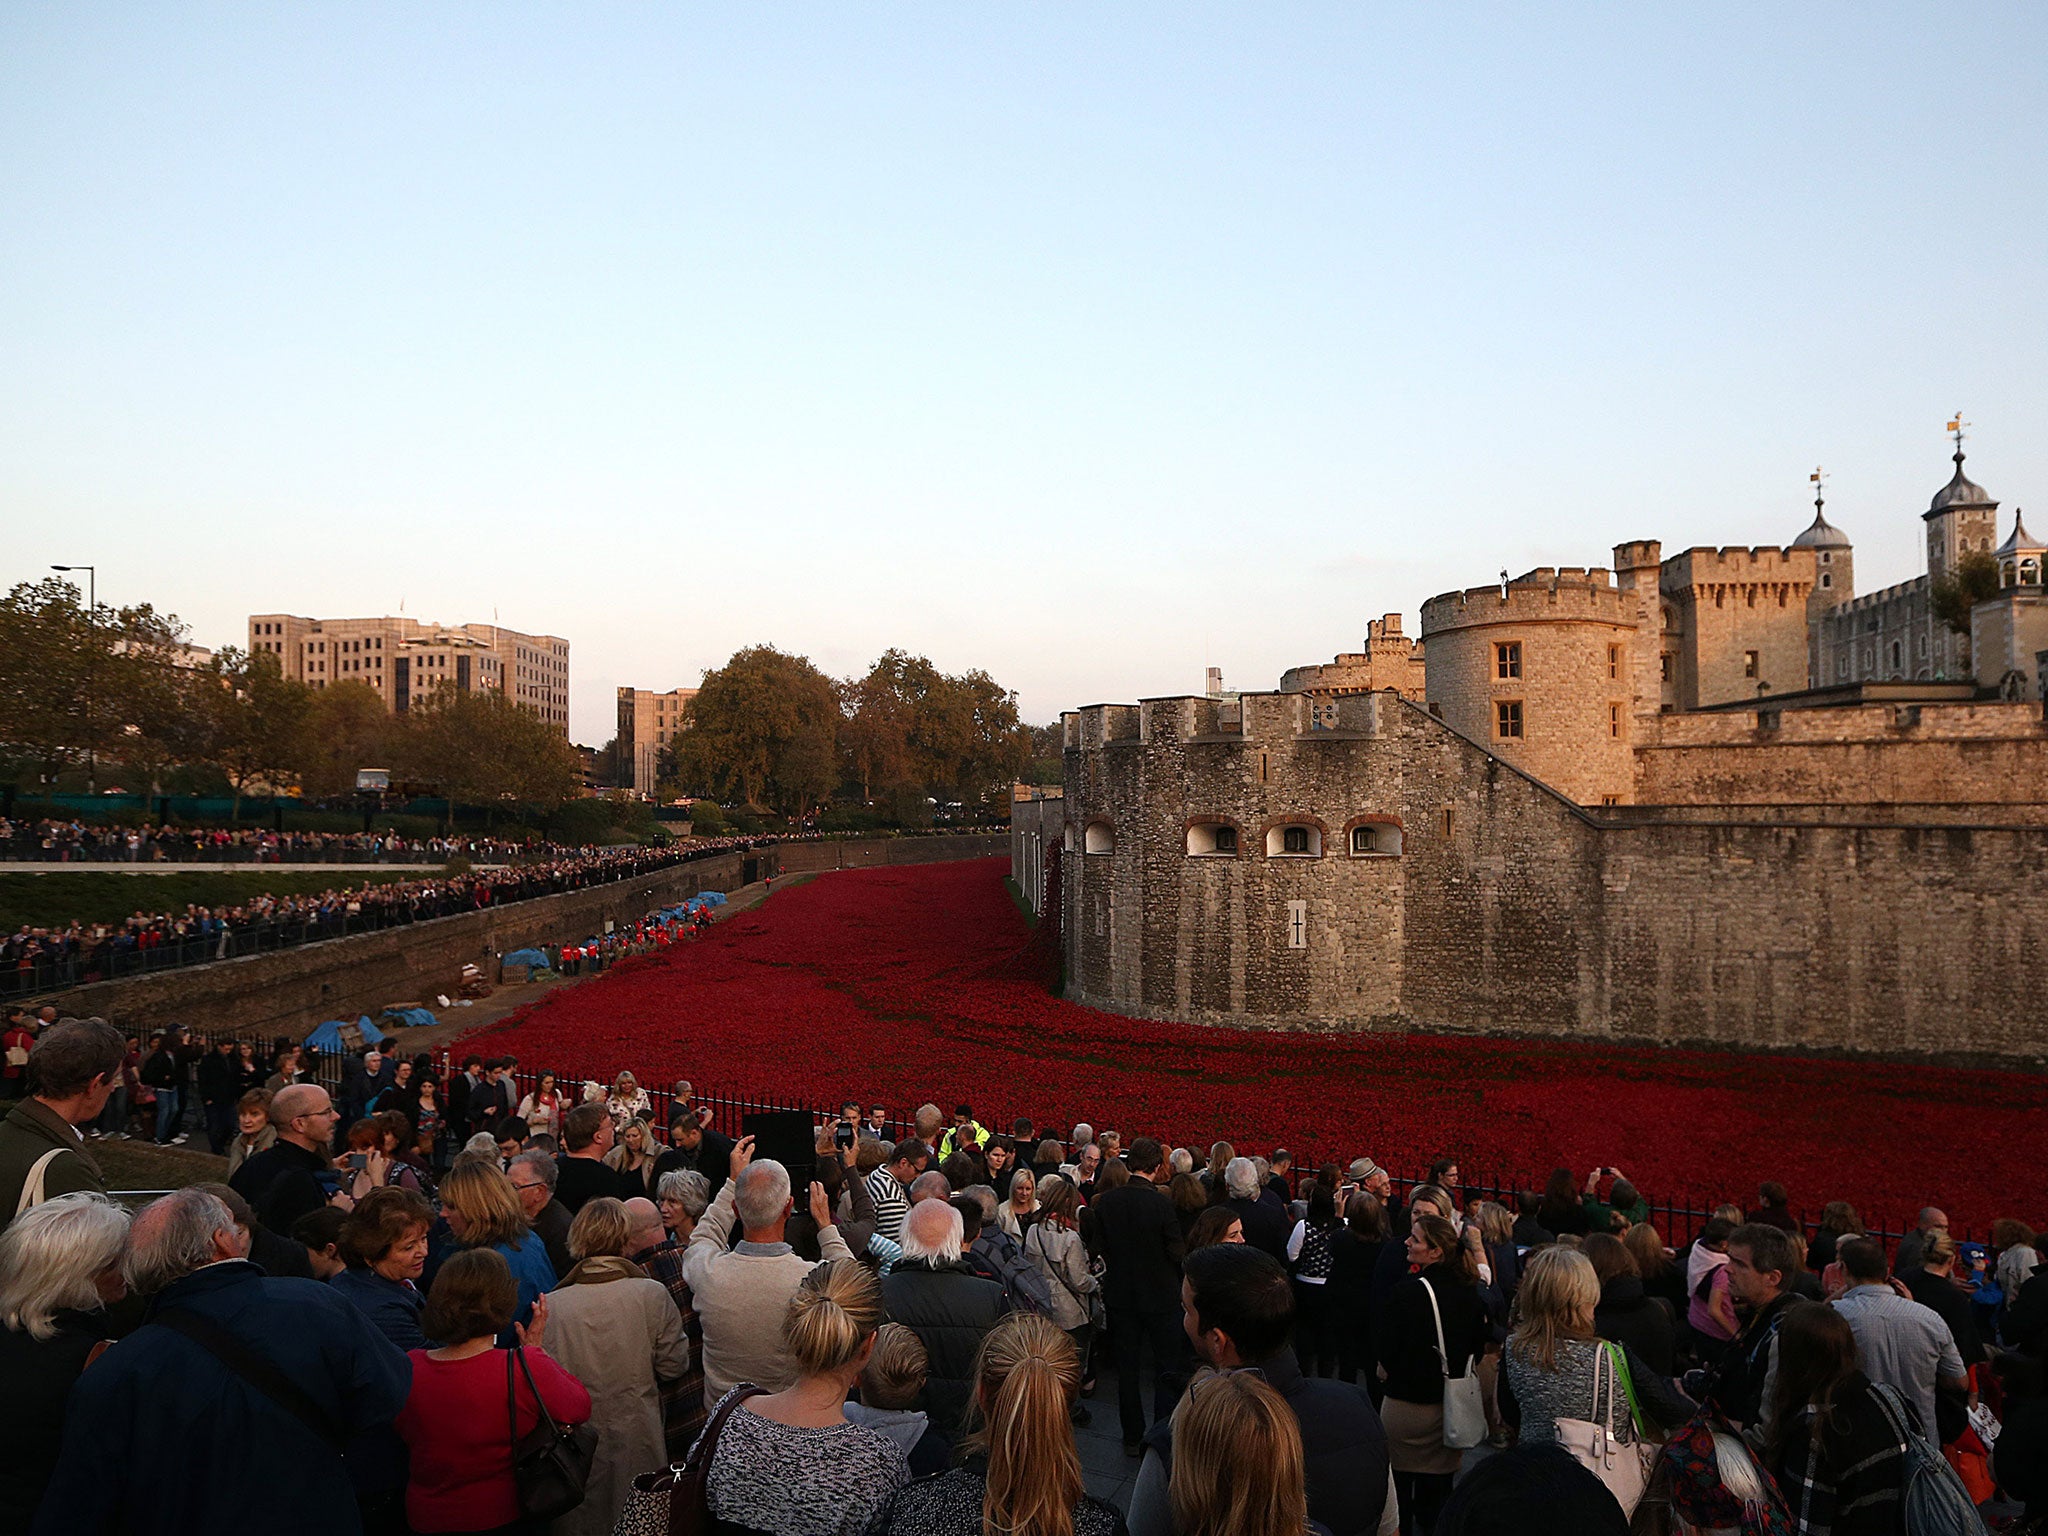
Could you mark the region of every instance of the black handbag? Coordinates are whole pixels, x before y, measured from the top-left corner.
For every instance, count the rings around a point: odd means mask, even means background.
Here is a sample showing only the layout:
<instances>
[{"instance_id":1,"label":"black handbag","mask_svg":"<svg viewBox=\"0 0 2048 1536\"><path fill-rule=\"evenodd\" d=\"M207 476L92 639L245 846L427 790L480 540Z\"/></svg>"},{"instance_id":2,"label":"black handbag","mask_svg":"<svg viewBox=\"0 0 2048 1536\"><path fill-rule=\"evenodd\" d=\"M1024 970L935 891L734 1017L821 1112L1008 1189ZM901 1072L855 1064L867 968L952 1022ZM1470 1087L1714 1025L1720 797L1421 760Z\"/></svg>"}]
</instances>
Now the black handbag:
<instances>
[{"instance_id":1,"label":"black handbag","mask_svg":"<svg viewBox=\"0 0 2048 1536\"><path fill-rule=\"evenodd\" d=\"M507 1352L508 1415L511 1423L514 1477L518 1504L523 1516L534 1521L550 1521L574 1509L583 1502L597 1444L596 1430L590 1425L559 1426L547 1411L521 1347L515 1346ZM534 1397L540 1421L534 1430L521 1438L517 1427L515 1361Z\"/></svg>"}]
</instances>

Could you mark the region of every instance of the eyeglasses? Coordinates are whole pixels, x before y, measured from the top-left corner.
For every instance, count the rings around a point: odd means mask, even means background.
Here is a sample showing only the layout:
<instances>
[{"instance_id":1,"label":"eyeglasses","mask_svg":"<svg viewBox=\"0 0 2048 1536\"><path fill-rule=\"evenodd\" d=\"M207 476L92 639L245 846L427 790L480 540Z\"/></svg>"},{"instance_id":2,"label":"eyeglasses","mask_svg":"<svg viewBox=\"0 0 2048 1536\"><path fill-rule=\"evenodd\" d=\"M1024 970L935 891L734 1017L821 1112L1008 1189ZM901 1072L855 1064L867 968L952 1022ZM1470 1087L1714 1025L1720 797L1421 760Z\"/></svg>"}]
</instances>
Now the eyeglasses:
<instances>
[{"instance_id":1,"label":"eyeglasses","mask_svg":"<svg viewBox=\"0 0 2048 1536\"><path fill-rule=\"evenodd\" d=\"M517 1191L522 1192L533 1189L545 1188L545 1184L537 1181L530 1183L513 1183L512 1187Z\"/></svg>"}]
</instances>

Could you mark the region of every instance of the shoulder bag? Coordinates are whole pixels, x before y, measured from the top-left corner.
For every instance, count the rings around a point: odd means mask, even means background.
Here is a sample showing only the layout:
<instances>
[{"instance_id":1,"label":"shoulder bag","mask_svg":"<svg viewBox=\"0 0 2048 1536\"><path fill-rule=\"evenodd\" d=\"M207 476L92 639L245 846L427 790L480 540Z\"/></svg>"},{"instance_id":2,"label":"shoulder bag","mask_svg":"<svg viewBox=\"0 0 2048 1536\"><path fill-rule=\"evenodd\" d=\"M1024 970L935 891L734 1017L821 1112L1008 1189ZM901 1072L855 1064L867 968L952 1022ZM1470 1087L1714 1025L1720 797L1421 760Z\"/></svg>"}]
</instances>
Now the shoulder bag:
<instances>
[{"instance_id":1,"label":"shoulder bag","mask_svg":"<svg viewBox=\"0 0 2048 1536\"><path fill-rule=\"evenodd\" d=\"M19 1216L46 1200L46 1179L48 1168L66 1148L58 1147L43 1153L30 1168L22 1186L14 1215Z\"/></svg>"},{"instance_id":2,"label":"shoulder bag","mask_svg":"<svg viewBox=\"0 0 2048 1536\"><path fill-rule=\"evenodd\" d=\"M1449 1368L1447 1350L1439 1306L1433 1289L1426 1277L1418 1277L1425 1289L1435 1325L1436 1346L1443 1375L1443 1442L1446 1447L1461 1450L1479 1445L1486 1439L1487 1431L1482 1390L1476 1371L1469 1367L1462 1376L1453 1376Z\"/></svg>"},{"instance_id":3,"label":"shoulder bag","mask_svg":"<svg viewBox=\"0 0 2048 1536\"><path fill-rule=\"evenodd\" d=\"M732 1413L745 1399L765 1393L762 1387L742 1383L713 1413L682 1465L635 1477L612 1536L710 1536L721 1527L709 1511L708 1476L719 1436Z\"/></svg>"},{"instance_id":4,"label":"shoulder bag","mask_svg":"<svg viewBox=\"0 0 2048 1536\"><path fill-rule=\"evenodd\" d=\"M596 1430L588 1423L569 1427L556 1424L539 1392L522 1347L516 1345L507 1352L508 1415L511 1426L514 1482L521 1515L533 1521L550 1521L578 1507L583 1502L597 1443ZM535 1400L540 1422L523 1438L517 1427L515 1360Z\"/></svg>"},{"instance_id":5,"label":"shoulder bag","mask_svg":"<svg viewBox=\"0 0 2048 1536\"><path fill-rule=\"evenodd\" d=\"M1556 1419L1557 1442L1578 1462L1592 1471L1616 1498L1625 1515L1632 1515L1644 1494L1657 1448L1639 1437L1625 1443L1615 1434L1616 1408L1624 1392L1611 1343L1601 1343L1595 1360L1593 1398L1587 1419ZM1605 1415L1595 1419L1600 1410L1604 1380Z\"/></svg>"},{"instance_id":6,"label":"shoulder bag","mask_svg":"<svg viewBox=\"0 0 2048 1536\"><path fill-rule=\"evenodd\" d=\"M1085 1297L1078 1293L1067 1280L1061 1267L1046 1250L1043 1239L1044 1224L1042 1220L1027 1230L1025 1241L1027 1260L1029 1256L1029 1242L1032 1235L1039 1234L1038 1253L1045 1262L1045 1266L1085 1314L1089 1325L1100 1328L1103 1324L1104 1299L1099 1288Z\"/></svg>"}]
</instances>

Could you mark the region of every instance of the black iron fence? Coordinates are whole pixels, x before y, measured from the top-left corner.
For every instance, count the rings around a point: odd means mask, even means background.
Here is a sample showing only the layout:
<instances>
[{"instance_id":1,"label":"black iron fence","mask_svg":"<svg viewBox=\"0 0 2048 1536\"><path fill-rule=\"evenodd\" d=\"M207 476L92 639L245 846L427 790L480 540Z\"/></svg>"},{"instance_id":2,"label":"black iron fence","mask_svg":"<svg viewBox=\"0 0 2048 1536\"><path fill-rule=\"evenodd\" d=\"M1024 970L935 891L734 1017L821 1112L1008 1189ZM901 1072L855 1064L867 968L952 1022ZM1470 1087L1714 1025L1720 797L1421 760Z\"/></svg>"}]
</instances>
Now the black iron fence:
<instances>
[{"instance_id":1,"label":"black iron fence","mask_svg":"<svg viewBox=\"0 0 2048 1536\"><path fill-rule=\"evenodd\" d=\"M760 1099L693 1092L691 1103L711 1111L709 1126L736 1141L748 1116L771 1112L806 1112L820 1129L838 1119L839 1110L782 1099ZM1667 1247L1682 1250L1694 1242L1714 1214L1715 1209L1671 1200L1647 1200L1650 1221ZM1519 1191L1542 1188L1542 1179L1531 1182L1496 1173L1482 1179L1463 1179L1454 1193L1462 1203L1478 1199L1494 1200L1514 1215ZM1891 1213L1864 1213L1861 1233L1881 1239L1890 1251L1913 1227L1913 1219L1896 1220ZM650 1122L659 1130L667 1128L676 1105L672 1089L652 1086L635 1076L650 1101ZM1389 1169L1392 1184L1404 1199L1427 1180L1426 1174L1395 1174ZM557 1080L566 1107L579 1103L585 1088L584 1080ZM537 1073L515 1068L516 1102L537 1088ZM1801 1210L1796 1213L1803 1237L1810 1242L1819 1230L1817 1218ZM888 1123L907 1135L915 1113L891 1108ZM1312 1175L1317 1162L1297 1152L1295 1166L1296 1181ZM1959 1242L1983 1241L1988 1235L1953 1224L1950 1230ZM456 1070L465 1053L441 1052L443 1074ZM1066 1139L1050 1129L1039 1131L1067 1147ZM1006 1123L1004 1116L983 1121L992 1129ZM1193 1147L1198 1167L1204 1147ZM1349 1156L1329 1159L1344 1167ZM613 1085L608 1080L597 1085L607 1090Z\"/></svg>"}]
</instances>

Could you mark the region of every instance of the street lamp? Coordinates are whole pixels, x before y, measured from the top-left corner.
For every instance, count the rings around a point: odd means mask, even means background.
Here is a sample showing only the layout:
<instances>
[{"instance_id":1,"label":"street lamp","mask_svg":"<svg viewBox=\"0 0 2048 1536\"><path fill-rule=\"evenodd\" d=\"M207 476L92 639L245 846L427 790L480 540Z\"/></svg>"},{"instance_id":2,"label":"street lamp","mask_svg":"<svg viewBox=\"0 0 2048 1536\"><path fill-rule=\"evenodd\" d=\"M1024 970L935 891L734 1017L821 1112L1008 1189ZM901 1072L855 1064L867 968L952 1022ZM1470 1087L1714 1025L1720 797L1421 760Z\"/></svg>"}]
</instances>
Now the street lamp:
<instances>
[{"instance_id":1,"label":"street lamp","mask_svg":"<svg viewBox=\"0 0 2048 1536\"><path fill-rule=\"evenodd\" d=\"M96 644L89 645L87 656L86 695L88 735L88 794L96 794L96 717L94 709L93 688ZM89 632L96 632L96 567L92 565L69 565L53 564L51 570L62 573L85 571L89 581L88 606L88 620Z\"/></svg>"}]
</instances>

